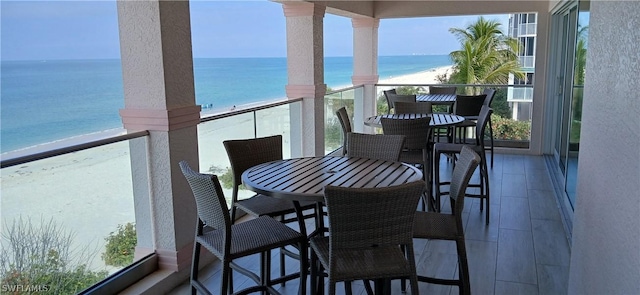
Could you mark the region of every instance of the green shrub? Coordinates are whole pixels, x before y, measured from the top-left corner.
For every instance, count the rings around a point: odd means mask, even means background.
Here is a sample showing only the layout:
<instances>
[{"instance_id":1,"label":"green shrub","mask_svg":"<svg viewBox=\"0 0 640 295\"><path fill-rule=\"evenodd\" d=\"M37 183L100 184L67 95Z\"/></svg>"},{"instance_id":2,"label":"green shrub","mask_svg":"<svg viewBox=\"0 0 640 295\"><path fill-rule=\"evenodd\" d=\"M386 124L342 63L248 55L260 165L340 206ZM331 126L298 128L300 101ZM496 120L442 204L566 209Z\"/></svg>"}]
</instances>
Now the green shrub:
<instances>
[{"instance_id":1,"label":"green shrub","mask_svg":"<svg viewBox=\"0 0 640 295\"><path fill-rule=\"evenodd\" d=\"M11 226L6 225L2 235L3 249L0 255L0 277L2 288L6 286L11 294L28 294L39 292L50 294L75 294L107 277L108 271L94 271L89 269L87 265L94 257L97 251L89 246L79 247L72 246L75 235L59 226L52 220L46 222L42 219L38 226L33 225L30 219L25 220L21 218L13 221ZM10 290L21 285L22 289Z\"/></svg>"},{"instance_id":2,"label":"green shrub","mask_svg":"<svg viewBox=\"0 0 640 295\"><path fill-rule=\"evenodd\" d=\"M129 265L133 262L135 247L137 244L137 237L134 223L129 222L124 225L118 225L117 231L111 233L104 239L107 243L105 247L105 251L102 255L102 258L107 265L122 267Z\"/></svg>"},{"instance_id":3,"label":"green shrub","mask_svg":"<svg viewBox=\"0 0 640 295\"><path fill-rule=\"evenodd\" d=\"M510 140L530 140L531 121L518 121L508 118L504 118L494 114L491 117L491 121L493 129L493 134L495 139Z\"/></svg>"}]
</instances>

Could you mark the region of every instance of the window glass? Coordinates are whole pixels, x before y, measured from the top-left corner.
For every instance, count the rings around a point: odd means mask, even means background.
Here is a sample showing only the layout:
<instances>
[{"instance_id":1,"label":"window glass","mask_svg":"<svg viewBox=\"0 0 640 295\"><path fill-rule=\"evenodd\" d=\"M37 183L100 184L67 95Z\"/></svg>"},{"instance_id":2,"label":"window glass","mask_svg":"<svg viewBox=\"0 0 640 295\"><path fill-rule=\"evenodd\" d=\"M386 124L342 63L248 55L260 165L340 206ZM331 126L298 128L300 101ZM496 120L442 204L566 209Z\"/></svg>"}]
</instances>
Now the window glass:
<instances>
[{"instance_id":1,"label":"window glass","mask_svg":"<svg viewBox=\"0 0 640 295\"><path fill-rule=\"evenodd\" d=\"M527 40L526 49L527 47L526 56L533 56L534 54L534 48L535 46L534 37L526 37Z\"/></svg>"}]
</instances>

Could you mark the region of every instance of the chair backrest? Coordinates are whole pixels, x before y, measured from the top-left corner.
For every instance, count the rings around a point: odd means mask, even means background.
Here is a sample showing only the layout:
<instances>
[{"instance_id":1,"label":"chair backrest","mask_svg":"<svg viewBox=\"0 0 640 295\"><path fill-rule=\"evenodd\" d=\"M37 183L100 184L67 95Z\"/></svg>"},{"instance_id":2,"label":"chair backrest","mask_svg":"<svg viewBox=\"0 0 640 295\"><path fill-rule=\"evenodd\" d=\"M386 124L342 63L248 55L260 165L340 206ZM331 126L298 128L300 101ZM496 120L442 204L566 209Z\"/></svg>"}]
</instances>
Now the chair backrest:
<instances>
[{"instance_id":1,"label":"chair backrest","mask_svg":"<svg viewBox=\"0 0 640 295\"><path fill-rule=\"evenodd\" d=\"M482 93L486 95L486 97L484 101L484 105L490 107L496 92L496 90L492 88L485 88Z\"/></svg>"},{"instance_id":2,"label":"chair backrest","mask_svg":"<svg viewBox=\"0 0 640 295\"><path fill-rule=\"evenodd\" d=\"M429 93L432 94L455 94L456 92L456 87L454 86L429 86Z\"/></svg>"},{"instance_id":3,"label":"chair backrest","mask_svg":"<svg viewBox=\"0 0 640 295\"><path fill-rule=\"evenodd\" d=\"M426 117L411 119L404 119L384 118L381 118L381 124L385 135L405 135L405 141L404 148L408 150L419 150L427 148L428 138L430 131L429 122L430 124L431 117Z\"/></svg>"},{"instance_id":4,"label":"chair backrest","mask_svg":"<svg viewBox=\"0 0 640 295\"><path fill-rule=\"evenodd\" d=\"M233 202L237 201L237 192L238 186L242 183L241 176L247 169L256 165L272 161L283 159L282 138L282 134L273 136L249 139L233 140L228 140L223 142L228 156L233 174L234 189L233 192Z\"/></svg>"},{"instance_id":5,"label":"chair backrest","mask_svg":"<svg viewBox=\"0 0 640 295\"><path fill-rule=\"evenodd\" d=\"M392 94L388 93L389 110L394 109L394 113L395 111L395 103L398 102L416 102L416 95L406 95Z\"/></svg>"},{"instance_id":6,"label":"chair backrest","mask_svg":"<svg viewBox=\"0 0 640 295\"><path fill-rule=\"evenodd\" d=\"M396 101L394 104L394 110L395 114L432 114L432 106L431 102L410 102Z\"/></svg>"},{"instance_id":7,"label":"chair backrest","mask_svg":"<svg viewBox=\"0 0 640 295\"><path fill-rule=\"evenodd\" d=\"M395 95L397 94L396 89L392 89L388 90L384 90L383 93L387 102L388 107L387 112L387 114L390 114L391 110L391 107L392 103L390 102L389 95Z\"/></svg>"},{"instance_id":8,"label":"chair backrest","mask_svg":"<svg viewBox=\"0 0 640 295\"><path fill-rule=\"evenodd\" d=\"M196 202L197 212L199 219L206 225L212 228L229 231L231 226L229 211L223 192L218 179L216 175L204 174L194 171L186 161L181 161L179 165L184 175L190 186Z\"/></svg>"},{"instance_id":9,"label":"chair backrest","mask_svg":"<svg viewBox=\"0 0 640 295\"><path fill-rule=\"evenodd\" d=\"M374 245L406 245L412 243L414 218L419 199L425 188L425 182L418 181L396 186L376 188L350 188L330 186L325 187L324 191L325 203L327 207L329 226L330 253L340 249L372 247Z\"/></svg>"},{"instance_id":10,"label":"chair backrest","mask_svg":"<svg viewBox=\"0 0 640 295\"><path fill-rule=\"evenodd\" d=\"M449 195L451 200L452 208L452 213L461 219L464 206L464 198L466 193L466 189L473 174L481 159L479 155L470 147L465 145L462 149L453 171L450 184L450 191ZM458 226L461 233L462 231L462 224L461 220L458 220Z\"/></svg>"},{"instance_id":11,"label":"chair backrest","mask_svg":"<svg viewBox=\"0 0 640 295\"><path fill-rule=\"evenodd\" d=\"M484 147L484 138L485 130L487 126L490 119L490 117L493 111L490 107L483 105L481 108L476 125L476 144L481 146Z\"/></svg>"},{"instance_id":12,"label":"chair backrest","mask_svg":"<svg viewBox=\"0 0 640 295\"><path fill-rule=\"evenodd\" d=\"M478 116L485 100L486 96L484 93L480 95L456 95L456 101L454 105L454 114L461 116Z\"/></svg>"},{"instance_id":13,"label":"chair backrest","mask_svg":"<svg viewBox=\"0 0 640 295\"><path fill-rule=\"evenodd\" d=\"M346 154L347 144L347 134L351 132L352 132L352 126L347 111L345 107L342 107L336 111L336 114L340 122L343 134L343 150L342 148L343 153L341 154L345 155Z\"/></svg>"},{"instance_id":14,"label":"chair backrest","mask_svg":"<svg viewBox=\"0 0 640 295\"><path fill-rule=\"evenodd\" d=\"M355 157L391 161L398 161L404 144L405 136L401 135L364 134L360 133L347 133L347 150L346 155L350 157Z\"/></svg>"}]
</instances>

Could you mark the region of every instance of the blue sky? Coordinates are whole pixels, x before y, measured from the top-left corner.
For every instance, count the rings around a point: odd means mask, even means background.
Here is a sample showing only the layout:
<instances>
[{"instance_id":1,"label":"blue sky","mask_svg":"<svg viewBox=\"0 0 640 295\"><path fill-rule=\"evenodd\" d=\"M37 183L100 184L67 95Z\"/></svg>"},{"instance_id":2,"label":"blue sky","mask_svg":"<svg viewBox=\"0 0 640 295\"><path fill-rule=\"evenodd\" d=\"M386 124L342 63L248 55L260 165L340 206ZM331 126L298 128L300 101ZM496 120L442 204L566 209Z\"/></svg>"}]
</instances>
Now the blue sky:
<instances>
[{"instance_id":1,"label":"blue sky","mask_svg":"<svg viewBox=\"0 0 640 295\"><path fill-rule=\"evenodd\" d=\"M1 17L1 48L0 55L3 60L91 59L104 58L116 58L120 57L116 1L10 1L2 0L0 5ZM192 15L191 20L193 53L195 57L282 57L286 55L286 44L285 19L281 4L265 1L191 1L190 6ZM475 20L477 16L441 17L380 20L378 55L446 54L458 48L458 42L448 30L451 26L463 28ZM325 56L352 56L352 22L347 18L326 14L324 21ZM508 17L504 15L487 16L506 24Z\"/></svg>"}]
</instances>

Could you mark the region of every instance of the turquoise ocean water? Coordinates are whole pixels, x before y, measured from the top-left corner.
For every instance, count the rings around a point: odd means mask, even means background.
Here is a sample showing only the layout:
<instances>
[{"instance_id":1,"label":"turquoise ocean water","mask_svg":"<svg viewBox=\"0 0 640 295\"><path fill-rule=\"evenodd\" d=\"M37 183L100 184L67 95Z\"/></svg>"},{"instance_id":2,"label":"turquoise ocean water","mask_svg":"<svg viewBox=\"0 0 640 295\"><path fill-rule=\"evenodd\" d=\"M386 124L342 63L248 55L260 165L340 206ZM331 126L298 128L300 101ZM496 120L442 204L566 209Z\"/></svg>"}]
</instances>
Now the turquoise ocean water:
<instances>
[{"instance_id":1,"label":"turquoise ocean water","mask_svg":"<svg viewBox=\"0 0 640 295\"><path fill-rule=\"evenodd\" d=\"M0 152L6 152L74 136L121 127L121 122L118 111L124 107L122 76L120 60L59 60L55 61L2 61L0 76ZM210 109L224 109L232 106L286 97L284 87L287 83L285 58L195 58L194 63L196 102ZM418 56L384 56L379 58L379 71L380 79L417 72L451 64L448 55L422 55ZM325 62L325 84L334 89L351 84L352 57L326 57Z\"/></svg>"}]
</instances>

